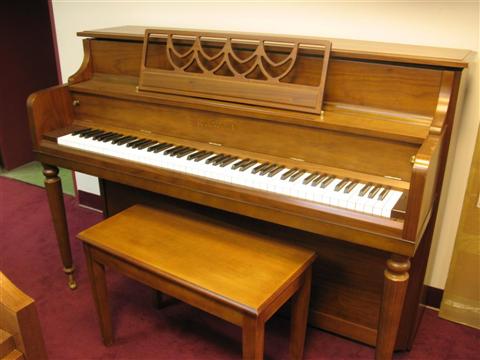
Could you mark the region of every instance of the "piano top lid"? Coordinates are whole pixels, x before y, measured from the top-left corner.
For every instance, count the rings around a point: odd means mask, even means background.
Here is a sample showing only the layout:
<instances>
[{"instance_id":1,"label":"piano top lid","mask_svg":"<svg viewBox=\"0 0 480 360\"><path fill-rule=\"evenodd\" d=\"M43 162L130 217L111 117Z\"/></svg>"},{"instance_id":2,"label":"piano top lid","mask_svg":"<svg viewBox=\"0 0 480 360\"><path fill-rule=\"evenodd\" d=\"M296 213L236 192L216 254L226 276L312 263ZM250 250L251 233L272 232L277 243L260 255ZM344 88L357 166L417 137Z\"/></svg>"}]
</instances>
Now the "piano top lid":
<instances>
[{"instance_id":1,"label":"piano top lid","mask_svg":"<svg viewBox=\"0 0 480 360\"><path fill-rule=\"evenodd\" d=\"M331 39L307 36L297 36L305 39L332 40L332 57L341 57L386 61L428 65L461 68L466 68L473 57L474 51L463 49L443 48L424 46L389 43L357 40L335 39ZM126 25L128 26L123 26L92 30L82 31L77 33L78 36L105 39L128 40L143 41L146 29L166 29L162 28ZM199 30L187 29L170 28L167 30L182 30L199 31ZM249 33L233 32L229 34L249 35ZM282 35L287 39L293 35ZM201 30L203 33L208 31Z\"/></svg>"}]
</instances>

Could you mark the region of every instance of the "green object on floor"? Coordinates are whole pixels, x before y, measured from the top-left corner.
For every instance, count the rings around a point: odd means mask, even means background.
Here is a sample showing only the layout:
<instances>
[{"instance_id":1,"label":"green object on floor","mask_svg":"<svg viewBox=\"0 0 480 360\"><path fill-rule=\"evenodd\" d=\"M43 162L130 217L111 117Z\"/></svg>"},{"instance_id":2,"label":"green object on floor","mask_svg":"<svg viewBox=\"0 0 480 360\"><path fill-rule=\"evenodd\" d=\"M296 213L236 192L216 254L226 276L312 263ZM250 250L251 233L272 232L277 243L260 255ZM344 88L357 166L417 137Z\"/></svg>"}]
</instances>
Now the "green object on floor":
<instances>
[{"instance_id":1,"label":"green object on floor","mask_svg":"<svg viewBox=\"0 0 480 360\"><path fill-rule=\"evenodd\" d=\"M5 169L0 169L0 175L5 177L18 180L27 183L42 187L44 187L44 177L42 173L43 168L39 162L34 161L26 164L22 166L9 171L3 170ZM70 195L75 195L74 191L72 171L67 169L60 168L59 174L62 181L63 193Z\"/></svg>"}]
</instances>

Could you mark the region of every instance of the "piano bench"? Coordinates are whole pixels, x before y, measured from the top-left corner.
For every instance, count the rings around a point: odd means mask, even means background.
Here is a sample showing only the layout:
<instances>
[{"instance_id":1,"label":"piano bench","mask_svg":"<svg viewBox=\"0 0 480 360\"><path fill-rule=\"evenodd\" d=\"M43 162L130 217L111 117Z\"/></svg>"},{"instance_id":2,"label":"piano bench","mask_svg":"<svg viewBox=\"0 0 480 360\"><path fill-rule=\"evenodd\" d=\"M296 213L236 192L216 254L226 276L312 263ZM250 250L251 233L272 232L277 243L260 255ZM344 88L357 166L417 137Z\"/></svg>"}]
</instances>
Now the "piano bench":
<instances>
[{"instance_id":1,"label":"piano bench","mask_svg":"<svg viewBox=\"0 0 480 360\"><path fill-rule=\"evenodd\" d=\"M313 251L198 215L185 215L136 205L80 233L77 237L83 242L94 300L99 318L104 345L113 344L113 334L107 296L105 265L166 294L232 323L242 327L243 359L263 359L265 322L284 304L292 297L291 311L290 358L302 359L306 330L311 281L311 266L316 256Z\"/></svg>"}]
</instances>

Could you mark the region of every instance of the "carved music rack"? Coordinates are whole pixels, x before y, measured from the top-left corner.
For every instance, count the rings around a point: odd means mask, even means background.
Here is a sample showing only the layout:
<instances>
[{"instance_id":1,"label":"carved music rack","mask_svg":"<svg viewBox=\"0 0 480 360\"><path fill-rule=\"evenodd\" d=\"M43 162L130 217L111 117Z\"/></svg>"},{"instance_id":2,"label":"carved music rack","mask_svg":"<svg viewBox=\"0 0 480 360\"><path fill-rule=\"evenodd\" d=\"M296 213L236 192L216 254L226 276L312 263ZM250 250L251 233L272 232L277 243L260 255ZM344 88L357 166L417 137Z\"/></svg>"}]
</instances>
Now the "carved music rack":
<instances>
[{"instance_id":1,"label":"carved music rack","mask_svg":"<svg viewBox=\"0 0 480 360\"><path fill-rule=\"evenodd\" d=\"M331 48L331 42L326 40L310 39L302 39L293 37L265 36L243 34L157 29L147 29L145 33L138 91L149 91L190 96L300 111L317 114L321 113L327 71ZM312 76L299 78L295 75L311 66L319 66L321 71L312 72Z\"/></svg>"}]
</instances>

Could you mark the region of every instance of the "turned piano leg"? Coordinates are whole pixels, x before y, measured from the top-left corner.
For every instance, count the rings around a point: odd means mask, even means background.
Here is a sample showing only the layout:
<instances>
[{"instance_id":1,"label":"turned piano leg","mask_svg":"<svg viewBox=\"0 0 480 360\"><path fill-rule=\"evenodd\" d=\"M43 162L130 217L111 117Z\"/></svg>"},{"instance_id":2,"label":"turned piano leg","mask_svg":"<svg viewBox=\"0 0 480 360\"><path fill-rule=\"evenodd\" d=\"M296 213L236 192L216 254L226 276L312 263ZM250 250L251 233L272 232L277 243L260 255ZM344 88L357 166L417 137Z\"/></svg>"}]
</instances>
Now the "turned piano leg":
<instances>
[{"instance_id":1,"label":"turned piano leg","mask_svg":"<svg viewBox=\"0 0 480 360\"><path fill-rule=\"evenodd\" d=\"M410 262L408 257L396 255L393 255L387 262L387 267L384 273L384 287L377 336L375 358L378 360L390 359L392 358L397 336L407 288L409 276Z\"/></svg>"},{"instance_id":2,"label":"turned piano leg","mask_svg":"<svg viewBox=\"0 0 480 360\"><path fill-rule=\"evenodd\" d=\"M59 249L63 265L63 269L68 278L68 285L71 289L75 289L77 286L74 276L74 268L68 232L63 195L61 180L58 175L59 169L54 166L43 164L43 174L45 177L45 187L47 192L48 200L55 231Z\"/></svg>"}]
</instances>

